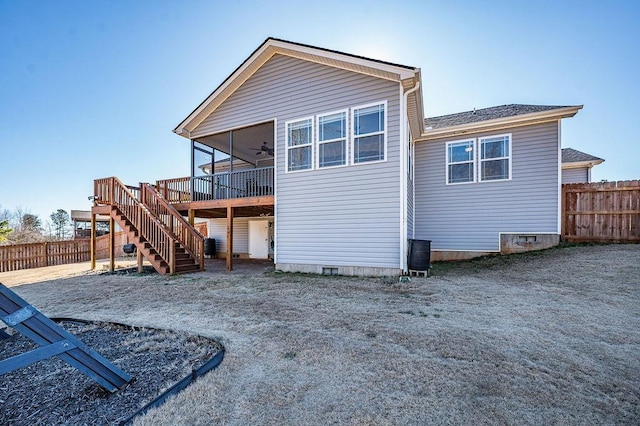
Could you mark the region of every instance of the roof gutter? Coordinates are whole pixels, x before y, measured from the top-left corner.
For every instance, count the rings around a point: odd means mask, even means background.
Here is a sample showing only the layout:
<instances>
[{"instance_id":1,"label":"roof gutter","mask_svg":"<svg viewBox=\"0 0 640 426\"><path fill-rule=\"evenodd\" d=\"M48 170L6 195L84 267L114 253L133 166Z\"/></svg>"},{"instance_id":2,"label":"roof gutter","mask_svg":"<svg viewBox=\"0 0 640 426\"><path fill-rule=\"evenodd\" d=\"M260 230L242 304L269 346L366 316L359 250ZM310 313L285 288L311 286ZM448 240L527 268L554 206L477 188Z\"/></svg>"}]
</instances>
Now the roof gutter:
<instances>
[{"instance_id":1,"label":"roof gutter","mask_svg":"<svg viewBox=\"0 0 640 426\"><path fill-rule=\"evenodd\" d=\"M491 131L515 126L536 124L554 121L566 118L573 117L579 110L583 108L583 105L578 105L539 112L519 115L515 116L477 122L431 130L425 130L422 134L416 141L426 141L464 134L472 132Z\"/></svg>"},{"instance_id":2,"label":"roof gutter","mask_svg":"<svg viewBox=\"0 0 640 426\"><path fill-rule=\"evenodd\" d=\"M403 97L401 116L403 119L401 126L400 133L401 140L400 144L401 148L400 175L400 205L401 209L400 214L400 260L401 268L404 273L408 273L408 261L407 257L408 251L407 228L407 216L408 212L407 191L407 150L405 145L407 142L406 127L403 120L408 120L407 112L408 108L408 96L420 89L420 80L418 80L412 88L404 92ZM402 82L399 86L402 87Z\"/></svg>"}]
</instances>

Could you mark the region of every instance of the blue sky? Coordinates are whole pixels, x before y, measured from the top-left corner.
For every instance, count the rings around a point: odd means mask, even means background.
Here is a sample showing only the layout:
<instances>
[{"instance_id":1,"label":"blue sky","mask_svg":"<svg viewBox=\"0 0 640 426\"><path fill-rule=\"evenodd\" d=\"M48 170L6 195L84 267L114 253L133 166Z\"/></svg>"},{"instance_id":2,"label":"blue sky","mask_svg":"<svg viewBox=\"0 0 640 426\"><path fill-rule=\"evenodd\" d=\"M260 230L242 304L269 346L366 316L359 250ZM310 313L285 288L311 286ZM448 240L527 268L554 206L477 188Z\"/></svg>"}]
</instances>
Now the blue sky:
<instances>
[{"instance_id":1,"label":"blue sky","mask_svg":"<svg viewBox=\"0 0 640 426\"><path fill-rule=\"evenodd\" d=\"M189 175L189 142L170 131L269 36L418 67L422 68L425 114L433 116L510 103L561 105L585 104L576 117L563 121L563 145L607 159L593 170L593 180L640 179L640 145L634 124L640 115L640 1L494 1L488 2L468 1L334 1L312 2L248 1L0 1L0 205L4 208L23 207L45 219L56 209L88 209L94 178L116 176L128 184Z\"/></svg>"}]
</instances>

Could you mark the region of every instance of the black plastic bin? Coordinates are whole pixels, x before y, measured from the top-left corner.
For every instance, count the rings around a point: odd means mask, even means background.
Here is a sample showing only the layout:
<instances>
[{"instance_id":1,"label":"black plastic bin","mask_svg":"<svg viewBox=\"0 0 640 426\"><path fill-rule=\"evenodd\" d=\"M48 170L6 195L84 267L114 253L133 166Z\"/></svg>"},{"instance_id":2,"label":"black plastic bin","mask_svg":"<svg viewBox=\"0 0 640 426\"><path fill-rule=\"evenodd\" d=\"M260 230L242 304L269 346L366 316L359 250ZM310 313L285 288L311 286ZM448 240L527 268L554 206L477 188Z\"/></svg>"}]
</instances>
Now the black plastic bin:
<instances>
[{"instance_id":1,"label":"black plastic bin","mask_svg":"<svg viewBox=\"0 0 640 426\"><path fill-rule=\"evenodd\" d=\"M136 244L126 244L124 245L123 246L123 252L126 254L132 254L136 253L137 249L135 245Z\"/></svg>"},{"instance_id":2,"label":"black plastic bin","mask_svg":"<svg viewBox=\"0 0 640 426\"><path fill-rule=\"evenodd\" d=\"M211 258L216 257L216 243L215 239L211 238L205 238L204 243L204 252L205 256L210 256Z\"/></svg>"},{"instance_id":3,"label":"black plastic bin","mask_svg":"<svg viewBox=\"0 0 640 426\"><path fill-rule=\"evenodd\" d=\"M430 267L430 250L431 240L425 240L409 239L408 269L415 271L427 271Z\"/></svg>"}]
</instances>

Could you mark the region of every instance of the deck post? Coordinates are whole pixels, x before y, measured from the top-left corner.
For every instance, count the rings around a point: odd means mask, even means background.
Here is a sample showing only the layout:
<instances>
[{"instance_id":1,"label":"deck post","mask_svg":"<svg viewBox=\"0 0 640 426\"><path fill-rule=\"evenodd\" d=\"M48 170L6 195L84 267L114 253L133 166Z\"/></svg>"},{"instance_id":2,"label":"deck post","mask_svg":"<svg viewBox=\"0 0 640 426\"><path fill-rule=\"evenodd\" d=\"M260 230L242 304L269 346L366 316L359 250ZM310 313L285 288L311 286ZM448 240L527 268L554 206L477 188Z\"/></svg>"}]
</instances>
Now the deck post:
<instances>
[{"instance_id":1,"label":"deck post","mask_svg":"<svg viewBox=\"0 0 640 426\"><path fill-rule=\"evenodd\" d=\"M109 271L114 273L115 267L115 220L110 215L109 226L109 258L110 256Z\"/></svg>"},{"instance_id":2,"label":"deck post","mask_svg":"<svg viewBox=\"0 0 640 426\"><path fill-rule=\"evenodd\" d=\"M191 209L189 209L188 212L188 221L191 226L194 226L195 220L195 210Z\"/></svg>"},{"instance_id":3,"label":"deck post","mask_svg":"<svg viewBox=\"0 0 640 426\"><path fill-rule=\"evenodd\" d=\"M138 273L142 273L143 271L143 255L141 251L140 250L136 250L137 256L137 269Z\"/></svg>"},{"instance_id":4,"label":"deck post","mask_svg":"<svg viewBox=\"0 0 640 426\"><path fill-rule=\"evenodd\" d=\"M234 208L228 205L227 210L227 231L226 246L227 250L226 255L226 267L227 271L231 271L233 267L233 224Z\"/></svg>"},{"instance_id":5,"label":"deck post","mask_svg":"<svg viewBox=\"0 0 640 426\"><path fill-rule=\"evenodd\" d=\"M91 269L95 271L96 265L96 216L92 210L91 215L91 224L90 247L90 251Z\"/></svg>"}]
</instances>

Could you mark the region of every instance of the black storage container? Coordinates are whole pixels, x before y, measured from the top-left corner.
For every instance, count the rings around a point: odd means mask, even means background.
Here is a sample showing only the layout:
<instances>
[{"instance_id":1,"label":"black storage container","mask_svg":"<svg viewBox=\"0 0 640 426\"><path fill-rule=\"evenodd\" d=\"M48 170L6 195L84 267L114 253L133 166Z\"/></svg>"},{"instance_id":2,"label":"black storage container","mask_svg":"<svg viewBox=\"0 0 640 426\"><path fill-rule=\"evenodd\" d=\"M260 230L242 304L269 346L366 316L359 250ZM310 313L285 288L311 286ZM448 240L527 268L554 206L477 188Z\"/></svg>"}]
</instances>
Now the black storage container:
<instances>
[{"instance_id":1,"label":"black storage container","mask_svg":"<svg viewBox=\"0 0 640 426\"><path fill-rule=\"evenodd\" d=\"M423 240L409 239L408 269L416 271L427 271L430 267L430 250L431 240Z\"/></svg>"},{"instance_id":2,"label":"black storage container","mask_svg":"<svg viewBox=\"0 0 640 426\"><path fill-rule=\"evenodd\" d=\"M124 245L123 246L123 252L126 254L131 254L135 253L137 249L135 245L136 244L126 244Z\"/></svg>"},{"instance_id":3,"label":"black storage container","mask_svg":"<svg viewBox=\"0 0 640 426\"><path fill-rule=\"evenodd\" d=\"M204 243L204 255L212 257L216 257L216 243L215 239L211 238L205 238Z\"/></svg>"}]
</instances>

